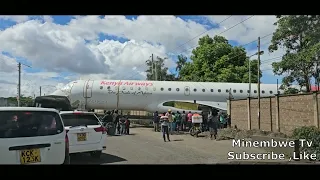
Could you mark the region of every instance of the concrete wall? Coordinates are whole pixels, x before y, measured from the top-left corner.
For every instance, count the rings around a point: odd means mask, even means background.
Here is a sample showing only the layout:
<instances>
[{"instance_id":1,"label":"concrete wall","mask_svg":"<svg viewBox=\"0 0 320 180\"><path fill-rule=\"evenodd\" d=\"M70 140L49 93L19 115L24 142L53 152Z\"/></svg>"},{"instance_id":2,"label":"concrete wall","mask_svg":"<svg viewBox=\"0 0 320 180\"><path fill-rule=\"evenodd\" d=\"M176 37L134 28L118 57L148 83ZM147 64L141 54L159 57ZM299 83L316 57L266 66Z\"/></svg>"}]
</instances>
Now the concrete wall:
<instances>
[{"instance_id":1,"label":"concrete wall","mask_svg":"<svg viewBox=\"0 0 320 180\"><path fill-rule=\"evenodd\" d=\"M309 94L287 95L282 95L274 97L260 98L260 129L258 123L258 100L255 98L250 98L242 100L234 100L228 101L229 105L228 111L231 115L232 121L232 126L236 125L240 129L250 130L251 129L258 129L268 131L281 132L287 134L291 134L293 129L297 127L308 126L315 126L319 128L319 103L318 99L320 96L320 94L314 93Z\"/></svg>"}]
</instances>

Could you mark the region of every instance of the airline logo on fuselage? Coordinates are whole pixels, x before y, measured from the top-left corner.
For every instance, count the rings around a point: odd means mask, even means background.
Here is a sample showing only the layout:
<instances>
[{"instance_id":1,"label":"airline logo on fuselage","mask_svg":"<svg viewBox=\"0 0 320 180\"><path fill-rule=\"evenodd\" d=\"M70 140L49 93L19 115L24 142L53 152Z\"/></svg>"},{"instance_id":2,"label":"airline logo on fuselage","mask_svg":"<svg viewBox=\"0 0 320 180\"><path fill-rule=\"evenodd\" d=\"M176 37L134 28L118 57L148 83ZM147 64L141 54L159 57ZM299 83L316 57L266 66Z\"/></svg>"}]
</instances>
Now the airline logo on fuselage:
<instances>
[{"instance_id":1,"label":"airline logo on fuselage","mask_svg":"<svg viewBox=\"0 0 320 180\"><path fill-rule=\"evenodd\" d=\"M100 85L118 86L120 85L135 86L153 86L153 83L149 82L134 82L120 81L122 82L114 81L101 81Z\"/></svg>"}]
</instances>

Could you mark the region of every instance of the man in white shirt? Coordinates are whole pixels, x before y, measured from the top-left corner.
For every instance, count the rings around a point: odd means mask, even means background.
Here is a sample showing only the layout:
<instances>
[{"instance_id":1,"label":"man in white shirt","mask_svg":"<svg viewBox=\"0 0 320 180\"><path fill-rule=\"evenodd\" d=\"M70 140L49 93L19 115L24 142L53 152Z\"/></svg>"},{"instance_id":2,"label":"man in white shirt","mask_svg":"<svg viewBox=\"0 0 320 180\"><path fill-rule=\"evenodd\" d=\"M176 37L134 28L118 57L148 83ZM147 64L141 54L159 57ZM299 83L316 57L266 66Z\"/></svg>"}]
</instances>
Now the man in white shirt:
<instances>
[{"instance_id":1,"label":"man in white shirt","mask_svg":"<svg viewBox=\"0 0 320 180\"><path fill-rule=\"evenodd\" d=\"M161 124L161 128L163 136L164 141L166 142L166 138L165 135L167 135L168 142L169 140L170 142L169 131L169 120L167 116L162 116L160 120Z\"/></svg>"}]
</instances>

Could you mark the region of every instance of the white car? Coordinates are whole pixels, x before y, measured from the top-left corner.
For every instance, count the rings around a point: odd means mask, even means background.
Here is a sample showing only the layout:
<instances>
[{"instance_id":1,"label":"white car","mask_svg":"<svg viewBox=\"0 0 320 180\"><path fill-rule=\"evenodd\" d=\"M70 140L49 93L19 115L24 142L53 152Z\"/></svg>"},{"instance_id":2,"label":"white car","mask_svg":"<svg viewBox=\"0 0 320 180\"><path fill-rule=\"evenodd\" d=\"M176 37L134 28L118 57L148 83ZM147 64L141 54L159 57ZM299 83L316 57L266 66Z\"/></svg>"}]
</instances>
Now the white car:
<instances>
[{"instance_id":1,"label":"white car","mask_svg":"<svg viewBox=\"0 0 320 180\"><path fill-rule=\"evenodd\" d=\"M106 134L106 130L100 121L97 117L93 112L77 111L61 111L60 114L64 123L69 138L70 148L69 154L80 153L89 153L93 157L100 158L102 151L106 149L105 142L107 136Z\"/></svg>"},{"instance_id":2,"label":"white car","mask_svg":"<svg viewBox=\"0 0 320 180\"><path fill-rule=\"evenodd\" d=\"M70 164L69 152L68 137L62 121L58 111L54 109L31 107L0 107L0 164Z\"/></svg>"}]
</instances>

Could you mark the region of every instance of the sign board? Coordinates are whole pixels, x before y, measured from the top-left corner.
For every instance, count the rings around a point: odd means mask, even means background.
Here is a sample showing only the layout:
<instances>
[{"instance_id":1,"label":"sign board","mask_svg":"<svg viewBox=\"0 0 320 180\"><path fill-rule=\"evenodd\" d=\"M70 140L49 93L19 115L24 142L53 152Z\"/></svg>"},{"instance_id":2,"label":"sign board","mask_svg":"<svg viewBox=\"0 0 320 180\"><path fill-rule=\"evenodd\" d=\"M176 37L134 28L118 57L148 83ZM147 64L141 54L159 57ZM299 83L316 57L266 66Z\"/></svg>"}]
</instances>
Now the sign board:
<instances>
[{"instance_id":1,"label":"sign board","mask_svg":"<svg viewBox=\"0 0 320 180\"><path fill-rule=\"evenodd\" d=\"M192 123L202 123L203 121L203 117L200 115L196 114L192 116Z\"/></svg>"}]
</instances>

